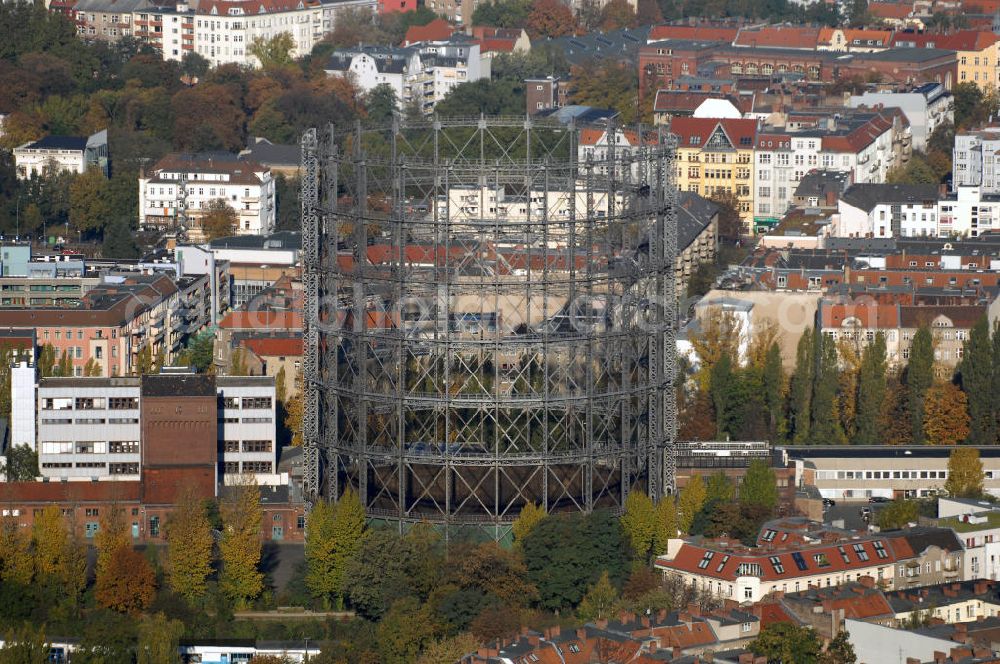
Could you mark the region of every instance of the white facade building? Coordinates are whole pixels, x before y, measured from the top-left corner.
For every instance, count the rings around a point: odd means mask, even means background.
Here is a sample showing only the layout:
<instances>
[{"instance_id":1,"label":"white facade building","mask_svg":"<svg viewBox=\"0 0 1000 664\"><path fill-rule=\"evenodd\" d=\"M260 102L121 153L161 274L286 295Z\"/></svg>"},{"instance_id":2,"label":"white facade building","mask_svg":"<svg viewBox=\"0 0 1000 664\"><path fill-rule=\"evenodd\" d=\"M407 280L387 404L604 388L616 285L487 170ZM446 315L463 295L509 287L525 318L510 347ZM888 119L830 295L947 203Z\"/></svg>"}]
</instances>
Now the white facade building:
<instances>
[{"instance_id":1,"label":"white facade building","mask_svg":"<svg viewBox=\"0 0 1000 664\"><path fill-rule=\"evenodd\" d=\"M936 128L946 123L953 123L953 115L954 103L952 95L939 83L927 83L909 92L868 92L850 97L849 104L851 108L880 106L900 108L909 120L912 136L914 150L926 150L927 140Z\"/></svg>"},{"instance_id":2,"label":"white facade building","mask_svg":"<svg viewBox=\"0 0 1000 664\"><path fill-rule=\"evenodd\" d=\"M909 154L910 132L908 125L901 121L901 112L894 109L892 113L876 112L856 112L845 117L804 118L780 117L781 126L764 126L758 131L754 154L755 166L754 219L759 224L774 225L787 211L792 203L794 193L805 175L814 169L850 173L854 183L884 183L890 169L905 162Z\"/></svg>"},{"instance_id":3,"label":"white facade building","mask_svg":"<svg viewBox=\"0 0 1000 664\"><path fill-rule=\"evenodd\" d=\"M980 186L983 194L1000 194L1000 126L992 126L977 131L956 134L953 155L953 186Z\"/></svg>"},{"instance_id":4,"label":"white facade building","mask_svg":"<svg viewBox=\"0 0 1000 664\"><path fill-rule=\"evenodd\" d=\"M27 362L20 362L11 368L11 410L10 443L12 447L26 445L32 450L36 450L36 428L35 379L36 373L34 365Z\"/></svg>"},{"instance_id":5,"label":"white facade building","mask_svg":"<svg viewBox=\"0 0 1000 664\"><path fill-rule=\"evenodd\" d=\"M360 90L367 92L384 83L392 87L401 106L417 103L424 114L431 114L436 104L444 99L453 88L461 84L491 77L491 57L480 54L480 45L458 36L444 41L422 42L406 47L364 46L336 51L330 57L325 67L327 75L350 78Z\"/></svg>"},{"instance_id":6,"label":"white facade building","mask_svg":"<svg viewBox=\"0 0 1000 664\"><path fill-rule=\"evenodd\" d=\"M196 52L215 66L226 64L259 67L261 63L249 50L255 39L268 40L285 33L291 36L293 44L290 54L294 59L308 55L319 41L334 29L340 13L346 10L364 9L375 13L377 0L346 0L328 1L306 0L267 0L255 3L244 0L216 0L206 3L179 3L174 9L143 6L132 14L134 36L158 48L165 60L181 60L187 52Z\"/></svg>"},{"instance_id":7,"label":"white facade building","mask_svg":"<svg viewBox=\"0 0 1000 664\"><path fill-rule=\"evenodd\" d=\"M138 480L141 472L142 447L141 422L141 380L137 377L117 378L47 378L31 391L37 393L37 403L26 410L37 418L37 446L41 477L83 481L98 480ZM214 382L221 406L218 422L219 460L224 481L230 483L242 473L253 474L260 485L286 485L288 478L277 473L276 396L274 378L265 376L251 377L217 376ZM30 435L30 426L18 419L13 422L12 438L25 439ZM19 397L23 402L27 397L19 393Z\"/></svg>"},{"instance_id":8,"label":"white facade building","mask_svg":"<svg viewBox=\"0 0 1000 664\"><path fill-rule=\"evenodd\" d=\"M253 162L196 155L170 154L159 161L146 175L139 177L140 225L145 227L176 228L184 215L188 219L187 229L195 236L201 233L200 218L214 201L223 201L237 213L236 234L267 234L273 231L275 223L275 185L269 169Z\"/></svg>"},{"instance_id":9,"label":"white facade building","mask_svg":"<svg viewBox=\"0 0 1000 664\"><path fill-rule=\"evenodd\" d=\"M60 172L68 172L80 174L91 168L100 168L107 176L108 168L108 146L107 129L87 137L50 136L18 146L13 151L17 176L20 179Z\"/></svg>"}]
</instances>

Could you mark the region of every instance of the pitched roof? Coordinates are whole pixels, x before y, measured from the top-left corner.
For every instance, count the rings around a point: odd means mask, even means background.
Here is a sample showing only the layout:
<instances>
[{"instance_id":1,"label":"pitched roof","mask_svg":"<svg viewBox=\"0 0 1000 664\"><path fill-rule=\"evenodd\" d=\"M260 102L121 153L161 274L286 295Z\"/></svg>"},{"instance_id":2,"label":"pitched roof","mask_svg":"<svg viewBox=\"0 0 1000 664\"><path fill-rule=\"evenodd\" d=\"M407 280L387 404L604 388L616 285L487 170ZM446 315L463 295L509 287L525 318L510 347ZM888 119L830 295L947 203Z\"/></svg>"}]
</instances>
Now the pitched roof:
<instances>
[{"instance_id":1,"label":"pitched roof","mask_svg":"<svg viewBox=\"0 0 1000 664\"><path fill-rule=\"evenodd\" d=\"M987 312L987 305L909 305L900 307L900 326L904 328L917 328L923 325L930 325L935 321L942 317L951 323L952 328L965 329L971 329Z\"/></svg>"},{"instance_id":2,"label":"pitched roof","mask_svg":"<svg viewBox=\"0 0 1000 664\"><path fill-rule=\"evenodd\" d=\"M86 149L88 137L66 136L50 135L28 144L22 147L30 149L69 150L82 152Z\"/></svg>"},{"instance_id":3,"label":"pitched roof","mask_svg":"<svg viewBox=\"0 0 1000 664\"><path fill-rule=\"evenodd\" d=\"M250 350L259 357L292 356L301 356L303 353L303 341L301 337L256 337L242 340L241 345Z\"/></svg>"},{"instance_id":4,"label":"pitched roof","mask_svg":"<svg viewBox=\"0 0 1000 664\"><path fill-rule=\"evenodd\" d=\"M765 581L770 581L856 570L894 563L899 557L884 537L847 541L837 544L829 544L791 549L769 550L765 548L736 549L684 542L672 560L662 556L656 560L655 566L662 569L674 569L701 576L733 581L738 577L749 573L742 565L754 565L753 574Z\"/></svg>"},{"instance_id":5,"label":"pitched roof","mask_svg":"<svg viewBox=\"0 0 1000 664\"><path fill-rule=\"evenodd\" d=\"M868 10L874 17L883 18L892 18L901 20L909 18L913 16L913 4L902 2L868 2Z\"/></svg>"},{"instance_id":6,"label":"pitched roof","mask_svg":"<svg viewBox=\"0 0 1000 664\"><path fill-rule=\"evenodd\" d=\"M855 184L849 187L841 196L841 201L867 212L871 212L878 204L907 203L919 203L925 201L937 201L939 197L938 185L928 184L884 184Z\"/></svg>"},{"instance_id":7,"label":"pitched roof","mask_svg":"<svg viewBox=\"0 0 1000 664\"><path fill-rule=\"evenodd\" d=\"M297 312L255 311L235 311L228 314L219 322L219 327L226 329L248 329L252 330L265 329L284 329L301 330L303 326L302 314Z\"/></svg>"},{"instance_id":8,"label":"pitched roof","mask_svg":"<svg viewBox=\"0 0 1000 664\"><path fill-rule=\"evenodd\" d=\"M711 222L719 210L718 205L693 192L683 191L678 193L678 204L676 209L677 231L677 247L680 252L694 241Z\"/></svg>"},{"instance_id":9,"label":"pitched roof","mask_svg":"<svg viewBox=\"0 0 1000 664\"><path fill-rule=\"evenodd\" d=\"M890 30L871 30L844 28L835 28L825 27L820 30L819 35L819 43L824 44L828 44L832 43L835 32L840 31L849 45L855 41L861 41L865 46L869 42L874 42L874 45L878 45L885 46L889 44L894 32Z\"/></svg>"},{"instance_id":10,"label":"pitched roof","mask_svg":"<svg viewBox=\"0 0 1000 664\"><path fill-rule=\"evenodd\" d=\"M740 30L736 27L705 25L660 25L651 27L649 38L652 41L671 39L723 41L732 42Z\"/></svg>"},{"instance_id":11,"label":"pitched roof","mask_svg":"<svg viewBox=\"0 0 1000 664\"><path fill-rule=\"evenodd\" d=\"M816 27L780 25L782 26L767 26L759 28L741 30L734 40L732 45L739 46L764 46L772 48L815 49L819 41L820 29Z\"/></svg>"},{"instance_id":12,"label":"pitched roof","mask_svg":"<svg viewBox=\"0 0 1000 664\"><path fill-rule=\"evenodd\" d=\"M961 51L982 51L1000 40L1000 35L988 31L968 30L961 30L949 33L911 32L896 33L892 44L899 46L914 46L920 48L931 48Z\"/></svg>"},{"instance_id":13,"label":"pitched roof","mask_svg":"<svg viewBox=\"0 0 1000 664\"><path fill-rule=\"evenodd\" d=\"M453 26L446 20L442 18L436 18L426 25L420 26L410 26L407 31L404 40L404 45L409 45L417 42L446 40L453 34L454 30Z\"/></svg>"},{"instance_id":14,"label":"pitched roof","mask_svg":"<svg viewBox=\"0 0 1000 664\"><path fill-rule=\"evenodd\" d=\"M857 305L825 302L820 302L821 322L821 327L825 329L857 326L864 329L896 329L899 324L899 308L895 305L878 304L867 299Z\"/></svg>"},{"instance_id":15,"label":"pitched roof","mask_svg":"<svg viewBox=\"0 0 1000 664\"><path fill-rule=\"evenodd\" d=\"M719 126L735 148L753 148L757 127L757 121L753 119L726 119L683 117L677 117L670 122L670 131L678 136L678 146L682 148L689 147L703 147Z\"/></svg>"},{"instance_id":16,"label":"pitched roof","mask_svg":"<svg viewBox=\"0 0 1000 664\"><path fill-rule=\"evenodd\" d=\"M893 617L894 611L880 590L855 582L835 587L823 588L812 588L799 592L786 594L782 600L792 606L803 605L810 613L818 606L826 615L838 609L844 612L844 617L859 620L868 620L880 617Z\"/></svg>"}]
</instances>

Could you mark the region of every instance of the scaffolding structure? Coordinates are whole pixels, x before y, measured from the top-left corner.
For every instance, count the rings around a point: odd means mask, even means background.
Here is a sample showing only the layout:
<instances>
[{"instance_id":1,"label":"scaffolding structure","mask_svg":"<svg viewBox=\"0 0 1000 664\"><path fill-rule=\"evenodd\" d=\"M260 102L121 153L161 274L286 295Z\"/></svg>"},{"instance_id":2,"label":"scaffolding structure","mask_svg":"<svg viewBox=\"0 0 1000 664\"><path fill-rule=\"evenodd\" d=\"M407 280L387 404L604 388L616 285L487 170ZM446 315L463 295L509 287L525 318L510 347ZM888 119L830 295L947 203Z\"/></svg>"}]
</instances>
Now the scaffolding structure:
<instances>
[{"instance_id":1,"label":"scaffolding structure","mask_svg":"<svg viewBox=\"0 0 1000 664\"><path fill-rule=\"evenodd\" d=\"M674 393L676 304L673 291L676 248L675 144L669 134L647 127L585 126L520 118L466 118L405 122L397 116L388 128L310 131L303 136L302 251L305 296L304 363L304 485L307 495L336 498L349 486L358 493L370 517L404 524L421 521L443 524L450 530L472 527L501 540L526 503L536 503L550 512L622 508L629 491L644 490L655 498L674 489L676 407Z\"/></svg>"}]
</instances>

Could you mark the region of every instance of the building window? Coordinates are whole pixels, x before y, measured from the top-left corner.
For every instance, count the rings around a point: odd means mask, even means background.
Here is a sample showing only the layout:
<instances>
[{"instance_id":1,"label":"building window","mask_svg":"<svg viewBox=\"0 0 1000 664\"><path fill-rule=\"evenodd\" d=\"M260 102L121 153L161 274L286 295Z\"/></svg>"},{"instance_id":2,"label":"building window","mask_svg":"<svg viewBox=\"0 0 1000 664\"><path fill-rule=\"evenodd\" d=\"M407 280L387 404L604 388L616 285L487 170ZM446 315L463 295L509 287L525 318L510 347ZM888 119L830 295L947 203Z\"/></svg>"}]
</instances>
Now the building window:
<instances>
[{"instance_id":1,"label":"building window","mask_svg":"<svg viewBox=\"0 0 1000 664\"><path fill-rule=\"evenodd\" d=\"M113 410L132 409L138 409L138 399L133 397L110 397L108 400L108 408Z\"/></svg>"},{"instance_id":2,"label":"building window","mask_svg":"<svg viewBox=\"0 0 1000 664\"><path fill-rule=\"evenodd\" d=\"M239 462L232 461L228 461L224 463L223 472L226 474L239 474L240 471L239 466Z\"/></svg>"},{"instance_id":3,"label":"building window","mask_svg":"<svg viewBox=\"0 0 1000 664\"><path fill-rule=\"evenodd\" d=\"M224 440L223 451L226 453L238 453L240 450L240 442L232 440Z\"/></svg>"},{"instance_id":4,"label":"building window","mask_svg":"<svg viewBox=\"0 0 1000 664\"><path fill-rule=\"evenodd\" d=\"M109 452L113 454L134 454L139 452L139 443L136 441L111 441L109 444Z\"/></svg>"},{"instance_id":5,"label":"building window","mask_svg":"<svg viewBox=\"0 0 1000 664\"><path fill-rule=\"evenodd\" d=\"M160 528L160 520L158 516L152 516L149 520L149 531L151 537L158 537Z\"/></svg>"},{"instance_id":6,"label":"building window","mask_svg":"<svg viewBox=\"0 0 1000 664\"><path fill-rule=\"evenodd\" d=\"M267 461L247 461L243 463L243 472L248 473L270 473L271 471L272 463Z\"/></svg>"},{"instance_id":7,"label":"building window","mask_svg":"<svg viewBox=\"0 0 1000 664\"><path fill-rule=\"evenodd\" d=\"M271 397L250 397L242 399L242 407L245 409L271 409Z\"/></svg>"},{"instance_id":8,"label":"building window","mask_svg":"<svg viewBox=\"0 0 1000 664\"><path fill-rule=\"evenodd\" d=\"M271 452L272 450L272 445L271 441L265 440L252 440L243 442L243 451L256 453Z\"/></svg>"}]
</instances>

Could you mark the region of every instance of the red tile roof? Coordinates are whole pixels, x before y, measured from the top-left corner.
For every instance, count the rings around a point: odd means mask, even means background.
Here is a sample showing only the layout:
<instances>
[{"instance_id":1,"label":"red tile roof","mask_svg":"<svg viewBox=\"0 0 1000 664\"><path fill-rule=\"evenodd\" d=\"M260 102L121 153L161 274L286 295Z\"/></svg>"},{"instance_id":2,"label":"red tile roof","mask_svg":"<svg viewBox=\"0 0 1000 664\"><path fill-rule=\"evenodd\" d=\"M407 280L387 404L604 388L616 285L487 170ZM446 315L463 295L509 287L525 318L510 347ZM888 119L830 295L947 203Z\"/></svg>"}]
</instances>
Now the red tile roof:
<instances>
[{"instance_id":1,"label":"red tile roof","mask_svg":"<svg viewBox=\"0 0 1000 664\"><path fill-rule=\"evenodd\" d=\"M761 28L740 31L732 44L739 46L747 46L804 49L815 49L819 41L820 29L815 27L783 26L766 26Z\"/></svg>"},{"instance_id":2,"label":"red tile roof","mask_svg":"<svg viewBox=\"0 0 1000 664\"><path fill-rule=\"evenodd\" d=\"M990 46L1000 39L1000 35L988 31L966 30L962 30L951 33L911 32L902 32L895 34L894 43L901 44L912 43L921 48L935 48L959 51L982 51Z\"/></svg>"},{"instance_id":3,"label":"red tile roof","mask_svg":"<svg viewBox=\"0 0 1000 664\"><path fill-rule=\"evenodd\" d=\"M225 316L219 324L219 328L230 329L252 330L277 329L302 330L303 325L302 314L297 312L250 311L234 311Z\"/></svg>"},{"instance_id":4,"label":"red tile roof","mask_svg":"<svg viewBox=\"0 0 1000 664\"><path fill-rule=\"evenodd\" d=\"M852 304L841 304L821 303L821 325L823 329L849 327L856 322L861 328L870 329L894 329L898 327L899 321L899 308L894 304L886 305L866 301Z\"/></svg>"},{"instance_id":5,"label":"red tile roof","mask_svg":"<svg viewBox=\"0 0 1000 664\"><path fill-rule=\"evenodd\" d=\"M913 7L912 3L881 2L869 2L867 11L877 18L891 18L900 20L904 20L913 16Z\"/></svg>"},{"instance_id":6,"label":"red tile roof","mask_svg":"<svg viewBox=\"0 0 1000 664\"><path fill-rule=\"evenodd\" d=\"M848 45L856 40L867 43L869 41L875 42L875 45L888 46L892 40L893 32L889 30L872 30L841 28L831 28L827 27L820 30L819 39L820 44L828 45L832 43L835 31L841 31Z\"/></svg>"},{"instance_id":7,"label":"red tile roof","mask_svg":"<svg viewBox=\"0 0 1000 664\"><path fill-rule=\"evenodd\" d=\"M264 337L262 338L254 338L244 339L241 345L250 350L259 357L292 356L301 356L303 353L303 341L301 337Z\"/></svg>"},{"instance_id":8,"label":"red tile roof","mask_svg":"<svg viewBox=\"0 0 1000 664\"><path fill-rule=\"evenodd\" d=\"M757 127L757 121L753 119L721 119L709 118L677 117L670 122L670 131L678 136L680 148L703 147L719 125L735 148L753 148Z\"/></svg>"},{"instance_id":9,"label":"red tile roof","mask_svg":"<svg viewBox=\"0 0 1000 664\"><path fill-rule=\"evenodd\" d=\"M651 27L648 41L656 41L670 39L679 39L705 41L721 41L732 42L740 30L735 27L713 26L708 25L702 26L687 26L661 25Z\"/></svg>"},{"instance_id":10,"label":"red tile roof","mask_svg":"<svg viewBox=\"0 0 1000 664\"><path fill-rule=\"evenodd\" d=\"M435 41L446 40L453 34L454 28L448 21L442 18L436 18L429 23L423 26L411 26L407 31L404 40L404 45L425 41Z\"/></svg>"},{"instance_id":11,"label":"red tile roof","mask_svg":"<svg viewBox=\"0 0 1000 664\"><path fill-rule=\"evenodd\" d=\"M887 539L878 538L870 540L853 540L840 543L770 551L760 548L731 551L725 548L684 542L672 561L662 557L656 560L655 566L661 569L682 571L700 576L732 581L742 575L736 571L744 564L758 565L761 580L771 581L866 569L877 566L892 564L899 558ZM876 542L881 544L884 557L879 557L875 546ZM712 554L707 565L701 566L708 553ZM777 561L782 571L772 563L772 558Z\"/></svg>"}]
</instances>

